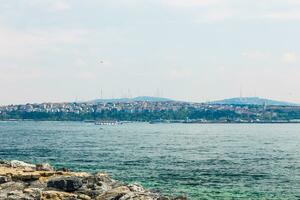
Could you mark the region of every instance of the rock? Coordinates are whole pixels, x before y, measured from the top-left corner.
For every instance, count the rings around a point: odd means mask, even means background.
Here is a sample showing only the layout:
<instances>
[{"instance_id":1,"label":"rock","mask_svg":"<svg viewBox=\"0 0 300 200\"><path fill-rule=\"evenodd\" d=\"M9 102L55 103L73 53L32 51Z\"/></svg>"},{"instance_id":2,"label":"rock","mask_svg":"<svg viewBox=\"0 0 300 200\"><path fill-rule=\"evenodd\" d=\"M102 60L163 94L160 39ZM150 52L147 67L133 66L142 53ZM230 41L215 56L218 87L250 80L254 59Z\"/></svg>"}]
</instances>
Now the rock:
<instances>
[{"instance_id":1,"label":"rock","mask_svg":"<svg viewBox=\"0 0 300 200\"><path fill-rule=\"evenodd\" d=\"M142 194L136 193L130 192L132 193L128 193L123 196L120 198L118 199L121 200L157 200L157 198L153 198L153 197L147 194L141 193Z\"/></svg>"},{"instance_id":2,"label":"rock","mask_svg":"<svg viewBox=\"0 0 300 200\"><path fill-rule=\"evenodd\" d=\"M64 168L60 168L56 170L58 171L65 172L69 172L70 170L66 168L62 167Z\"/></svg>"},{"instance_id":3,"label":"rock","mask_svg":"<svg viewBox=\"0 0 300 200\"><path fill-rule=\"evenodd\" d=\"M128 185L128 188L133 192L137 192L142 193L146 192L144 188L140 185L136 183Z\"/></svg>"},{"instance_id":4,"label":"rock","mask_svg":"<svg viewBox=\"0 0 300 200\"><path fill-rule=\"evenodd\" d=\"M27 194L25 194L21 191L11 191L13 192L9 192L7 195L7 198L5 199L10 200L33 200L35 199L31 196Z\"/></svg>"},{"instance_id":5,"label":"rock","mask_svg":"<svg viewBox=\"0 0 300 200\"><path fill-rule=\"evenodd\" d=\"M76 194L79 195L84 195L88 196L92 198L95 198L100 195L104 193L104 192L99 190L87 188L88 187L84 186L82 187L76 191Z\"/></svg>"},{"instance_id":6,"label":"rock","mask_svg":"<svg viewBox=\"0 0 300 200\"><path fill-rule=\"evenodd\" d=\"M41 197L41 199L39 200L73 200L77 199L77 195L75 195L70 193L55 191L43 191Z\"/></svg>"},{"instance_id":7,"label":"rock","mask_svg":"<svg viewBox=\"0 0 300 200\"><path fill-rule=\"evenodd\" d=\"M4 200L7 199L7 195L2 193L0 193L0 200Z\"/></svg>"},{"instance_id":8,"label":"rock","mask_svg":"<svg viewBox=\"0 0 300 200\"><path fill-rule=\"evenodd\" d=\"M29 195L23 194L23 190L26 186L26 183L20 182L8 181L10 182L3 183L1 184L0 191L0 199L3 200L18 200L22 199L27 200L33 200Z\"/></svg>"},{"instance_id":9,"label":"rock","mask_svg":"<svg viewBox=\"0 0 300 200\"><path fill-rule=\"evenodd\" d=\"M20 161L0 161L0 200L89 200L93 199L104 200L187 200L186 197L171 198L160 196L158 192L145 190L142 186L136 183L128 185L110 178L107 174L101 173L92 174L84 172L56 171L48 164L44 163L44 164L33 165Z\"/></svg>"},{"instance_id":10,"label":"rock","mask_svg":"<svg viewBox=\"0 0 300 200\"><path fill-rule=\"evenodd\" d=\"M9 162L11 167L18 168L16 167L31 168L35 168L35 165L31 164L21 161L15 160L13 160Z\"/></svg>"},{"instance_id":11,"label":"rock","mask_svg":"<svg viewBox=\"0 0 300 200\"><path fill-rule=\"evenodd\" d=\"M0 166L3 167L11 167L10 162L11 161L1 160L0 161Z\"/></svg>"},{"instance_id":12,"label":"rock","mask_svg":"<svg viewBox=\"0 0 300 200\"><path fill-rule=\"evenodd\" d=\"M23 190L23 193L30 195L30 196L36 198L34 199L39 199L41 198L42 190L39 188L27 188Z\"/></svg>"},{"instance_id":13,"label":"rock","mask_svg":"<svg viewBox=\"0 0 300 200\"><path fill-rule=\"evenodd\" d=\"M23 172L34 172L36 171L32 168L25 167L27 168L24 168Z\"/></svg>"},{"instance_id":14,"label":"rock","mask_svg":"<svg viewBox=\"0 0 300 200\"><path fill-rule=\"evenodd\" d=\"M96 190L94 189L102 190L104 192L112 188L111 187L109 184L110 182L110 180L108 181L109 183L103 181L106 181L104 180L100 177L96 175L93 176L90 176L83 179L84 184L88 187L87 188L93 189Z\"/></svg>"},{"instance_id":15,"label":"rock","mask_svg":"<svg viewBox=\"0 0 300 200\"><path fill-rule=\"evenodd\" d=\"M26 186L26 184L22 182L16 182L10 181L12 182L6 182L8 183L1 184L1 189L0 193L4 192L2 191L6 191L8 192L18 190L22 191Z\"/></svg>"},{"instance_id":16,"label":"rock","mask_svg":"<svg viewBox=\"0 0 300 200\"><path fill-rule=\"evenodd\" d=\"M96 198L96 200L114 200L112 199L118 200L120 199L125 195L129 193L130 193L130 189L129 188L125 186L120 186L122 187L118 187L108 191L101 195Z\"/></svg>"},{"instance_id":17,"label":"rock","mask_svg":"<svg viewBox=\"0 0 300 200\"><path fill-rule=\"evenodd\" d=\"M91 200L91 197L87 195L83 194L79 194L81 195L78 195L78 199L85 200Z\"/></svg>"},{"instance_id":18,"label":"rock","mask_svg":"<svg viewBox=\"0 0 300 200\"><path fill-rule=\"evenodd\" d=\"M38 180L41 176L40 174L36 173L18 173L13 175L12 174L12 179L16 181L31 181Z\"/></svg>"},{"instance_id":19,"label":"rock","mask_svg":"<svg viewBox=\"0 0 300 200\"><path fill-rule=\"evenodd\" d=\"M110 183L112 182L110 178L105 174L99 174L95 175L90 175L86 177L83 177L82 182L83 182L83 186L75 192L78 194L82 194L87 195L92 198L94 198L112 189L112 187L107 183L103 181L106 181Z\"/></svg>"},{"instance_id":20,"label":"rock","mask_svg":"<svg viewBox=\"0 0 300 200\"><path fill-rule=\"evenodd\" d=\"M30 182L29 188L37 188L42 189L47 187L47 183L39 180L34 181Z\"/></svg>"},{"instance_id":21,"label":"rock","mask_svg":"<svg viewBox=\"0 0 300 200\"><path fill-rule=\"evenodd\" d=\"M49 165L51 164L45 163L40 163L42 164L37 164L36 166L36 170L39 171L54 171L53 167L51 166Z\"/></svg>"},{"instance_id":22,"label":"rock","mask_svg":"<svg viewBox=\"0 0 300 200\"><path fill-rule=\"evenodd\" d=\"M9 181L9 178L5 176L0 176L0 184L1 184L5 183Z\"/></svg>"},{"instance_id":23,"label":"rock","mask_svg":"<svg viewBox=\"0 0 300 200\"><path fill-rule=\"evenodd\" d=\"M55 178L48 181L47 186L47 187L59 189L68 192L73 192L79 189L83 184L81 180L77 177L58 177L60 178Z\"/></svg>"},{"instance_id":24,"label":"rock","mask_svg":"<svg viewBox=\"0 0 300 200\"><path fill-rule=\"evenodd\" d=\"M110 178L107 174L98 172L98 173L95 174L94 177L95 175L95 180L98 182L104 182L110 185L114 184L115 182L116 184L116 181Z\"/></svg>"}]
</instances>

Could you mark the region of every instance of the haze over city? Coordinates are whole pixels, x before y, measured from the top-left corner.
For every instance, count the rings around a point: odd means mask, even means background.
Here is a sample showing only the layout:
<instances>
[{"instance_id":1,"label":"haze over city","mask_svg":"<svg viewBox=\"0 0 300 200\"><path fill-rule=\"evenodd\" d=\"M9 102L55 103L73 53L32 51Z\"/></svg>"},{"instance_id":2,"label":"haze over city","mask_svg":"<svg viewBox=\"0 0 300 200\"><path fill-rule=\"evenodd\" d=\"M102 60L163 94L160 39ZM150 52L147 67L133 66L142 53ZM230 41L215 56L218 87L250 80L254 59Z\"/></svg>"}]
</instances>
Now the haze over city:
<instances>
[{"instance_id":1,"label":"haze over city","mask_svg":"<svg viewBox=\"0 0 300 200\"><path fill-rule=\"evenodd\" d=\"M300 0L274 0L271 5L270 0L133 0L87 1L83 4L78 0L13 0L0 3L0 104L14 104L32 102L56 102L80 100L89 100L99 98L112 98L132 96L158 96L187 101L201 102L239 96L256 96L299 103L300 99L299 87L300 83L300 47L298 38L300 34Z\"/></svg>"}]
</instances>

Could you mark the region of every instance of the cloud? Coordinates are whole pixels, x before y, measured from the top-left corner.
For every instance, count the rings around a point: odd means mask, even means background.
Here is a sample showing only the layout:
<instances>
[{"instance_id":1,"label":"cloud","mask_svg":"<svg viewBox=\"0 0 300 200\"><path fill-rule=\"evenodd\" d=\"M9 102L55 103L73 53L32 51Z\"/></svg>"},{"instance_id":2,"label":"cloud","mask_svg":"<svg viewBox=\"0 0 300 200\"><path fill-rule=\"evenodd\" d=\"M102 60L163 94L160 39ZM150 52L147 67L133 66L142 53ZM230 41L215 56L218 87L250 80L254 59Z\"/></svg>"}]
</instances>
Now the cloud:
<instances>
[{"instance_id":1,"label":"cloud","mask_svg":"<svg viewBox=\"0 0 300 200\"><path fill-rule=\"evenodd\" d=\"M269 53L257 50L252 50L254 51L246 51L241 53L241 56L247 58L247 59L256 60L265 59L269 58Z\"/></svg>"},{"instance_id":2,"label":"cloud","mask_svg":"<svg viewBox=\"0 0 300 200\"><path fill-rule=\"evenodd\" d=\"M63 1L58 1L56 2L55 2L52 4L52 8L57 11L62 11L69 10L71 7L67 2Z\"/></svg>"},{"instance_id":3,"label":"cloud","mask_svg":"<svg viewBox=\"0 0 300 200\"><path fill-rule=\"evenodd\" d=\"M196 21L199 23L203 23L218 22L223 21L233 16L233 13L229 10L225 10L226 9L222 10L213 10L206 12L199 16L198 16Z\"/></svg>"},{"instance_id":4,"label":"cloud","mask_svg":"<svg viewBox=\"0 0 300 200\"><path fill-rule=\"evenodd\" d=\"M161 1L167 5L178 7L186 7L203 6L215 5L221 3L223 2L220 0L163 0Z\"/></svg>"},{"instance_id":5,"label":"cloud","mask_svg":"<svg viewBox=\"0 0 300 200\"><path fill-rule=\"evenodd\" d=\"M293 63L297 61L298 59L298 55L292 52L286 52L288 53L284 53L283 56L283 61L287 63Z\"/></svg>"},{"instance_id":6,"label":"cloud","mask_svg":"<svg viewBox=\"0 0 300 200\"><path fill-rule=\"evenodd\" d=\"M71 9L71 4L65 0L33 0L29 2L31 6L37 7L51 11L65 11Z\"/></svg>"},{"instance_id":7,"label":"cloud","mask_svg":"<svg viewBox=\"0 0 300 200\"><path fill-rule=\"evenodd\" d=\"M75 44L80 44L86 32L79 30L67 30L55 29L43 30L19 31L3 27L0 27L0 62L1 84L5 81L14 82L25 80L32 80L41 78L45 79L45 78L57 75L57 71L51 68L53 67L51 66L60 65L62 72L66 66L65 66L66 60L59 56L61 52L55 52L56 49L62 49L65 53L67 45L71 47Z\"/></svg>"},{"instance_id":8,"label":"cloud","mask_svg":"<svg viewBox=\"0 0 300 200\"><path fill-rule=\"evenodd\" d=\"M169 71L168 77L172 79L172 80L181 79L185 79L190 77L192 73L191 70L183 68L173 68L175 69L171 69L170 73Z\"/></svg>"},{"instance_id":9,"label":"cloud","mask_svg":"<svg viewBox=\"0 0 300 200\"><path fill-rule=\"evenodd\" d=\"M298 0L282 0L283 2L293 5L300 5L300 1Z\"/></svg>"},{"instance_id":10,"label":"cloud","mask_svg":"<svg viewBox=\"0 0 300 200\"><path fill-rule=\"evenodd\" d=\"M265 15L263 17L267 19L276 20L287 21L296 20L300 20L300 11L279 11L281 12L277 11L279 12L272 12Z\"/></svg>"},{"instance_id":11,"label":"cloud","mask_svg":"<svg viewBox=\"0 0 300 200\"><path fill-rule=\"evenodd\" d=\"M88 32L83 30L71 30L53 29L43 30L37 29L30 31L19 31L11 29L4 27L0 27L0 58L6 57L10 58L17 57L25 57L30 55L37 56L33 54L37 53L42 49L47 49L52 47L56 47L60 45L67 44L76 44L82 42Z\"/></svg>"}]
</instances>

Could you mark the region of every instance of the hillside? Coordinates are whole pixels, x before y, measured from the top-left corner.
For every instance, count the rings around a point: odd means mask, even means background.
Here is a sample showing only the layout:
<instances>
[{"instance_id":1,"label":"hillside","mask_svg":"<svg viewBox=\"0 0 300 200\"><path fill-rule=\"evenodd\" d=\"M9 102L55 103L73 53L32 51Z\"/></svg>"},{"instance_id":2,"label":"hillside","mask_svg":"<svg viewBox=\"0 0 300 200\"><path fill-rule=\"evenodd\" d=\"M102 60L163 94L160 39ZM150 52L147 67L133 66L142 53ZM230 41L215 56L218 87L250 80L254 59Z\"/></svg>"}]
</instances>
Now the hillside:
<instances>
[{"instance_id":1,"label":"hillside","mask_svg":"<svg viewBox=\"0 0 300 200\"><path fill-rule=\"evenodd\" d=\"M101 103L114 102L134 102L138 101L153 102L160 102L173 101L173 100L166 98L159 97L143 96L138 96L140 97L128 98L123 98L107 99L96 99L89 102L96 103L98 103L103 102Z\"/></svg>"},{"instance_id":2,"label":"hillside","mask_svg":"<svg viewBox=\"0 0 300 200\"><path fill-rule=\"evenodd\" d=\"M294 103L280 101L268 99L256 97L241 97L243 98L238 97L236 98L232 98L221 100L209 102L209 104L218 104L237 105L268 105L285 106L294 106L298 105Z\"/></svg>"}]
</instances>

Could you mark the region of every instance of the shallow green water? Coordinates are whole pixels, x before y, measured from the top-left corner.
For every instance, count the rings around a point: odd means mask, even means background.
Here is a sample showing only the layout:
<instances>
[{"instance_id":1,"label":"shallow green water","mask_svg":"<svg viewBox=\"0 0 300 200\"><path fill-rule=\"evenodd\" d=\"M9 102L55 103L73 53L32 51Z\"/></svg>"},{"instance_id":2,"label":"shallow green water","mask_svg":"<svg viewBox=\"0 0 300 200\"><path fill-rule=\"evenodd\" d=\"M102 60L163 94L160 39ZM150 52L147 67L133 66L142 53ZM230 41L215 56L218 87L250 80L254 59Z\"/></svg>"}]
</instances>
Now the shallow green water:
<instances>
[{"instance_id":1,"label":"shallow green water","mask_svg":"<svg viewBox=\"0 0 300 200\"><path fill-rule=\"evenodd\" d=\"M157 124L135 123L116 126L96 126L92 124L73 122L0 122L0 159L18 159L33 162L49 162L56 166L64 166L74 170L97 171L104 171L110 173L113 177L126 182L140 182L145 186L167 194L184 194L193 199L300 199L300 124L190 124Z\"/></svg>"}]
</instances>

